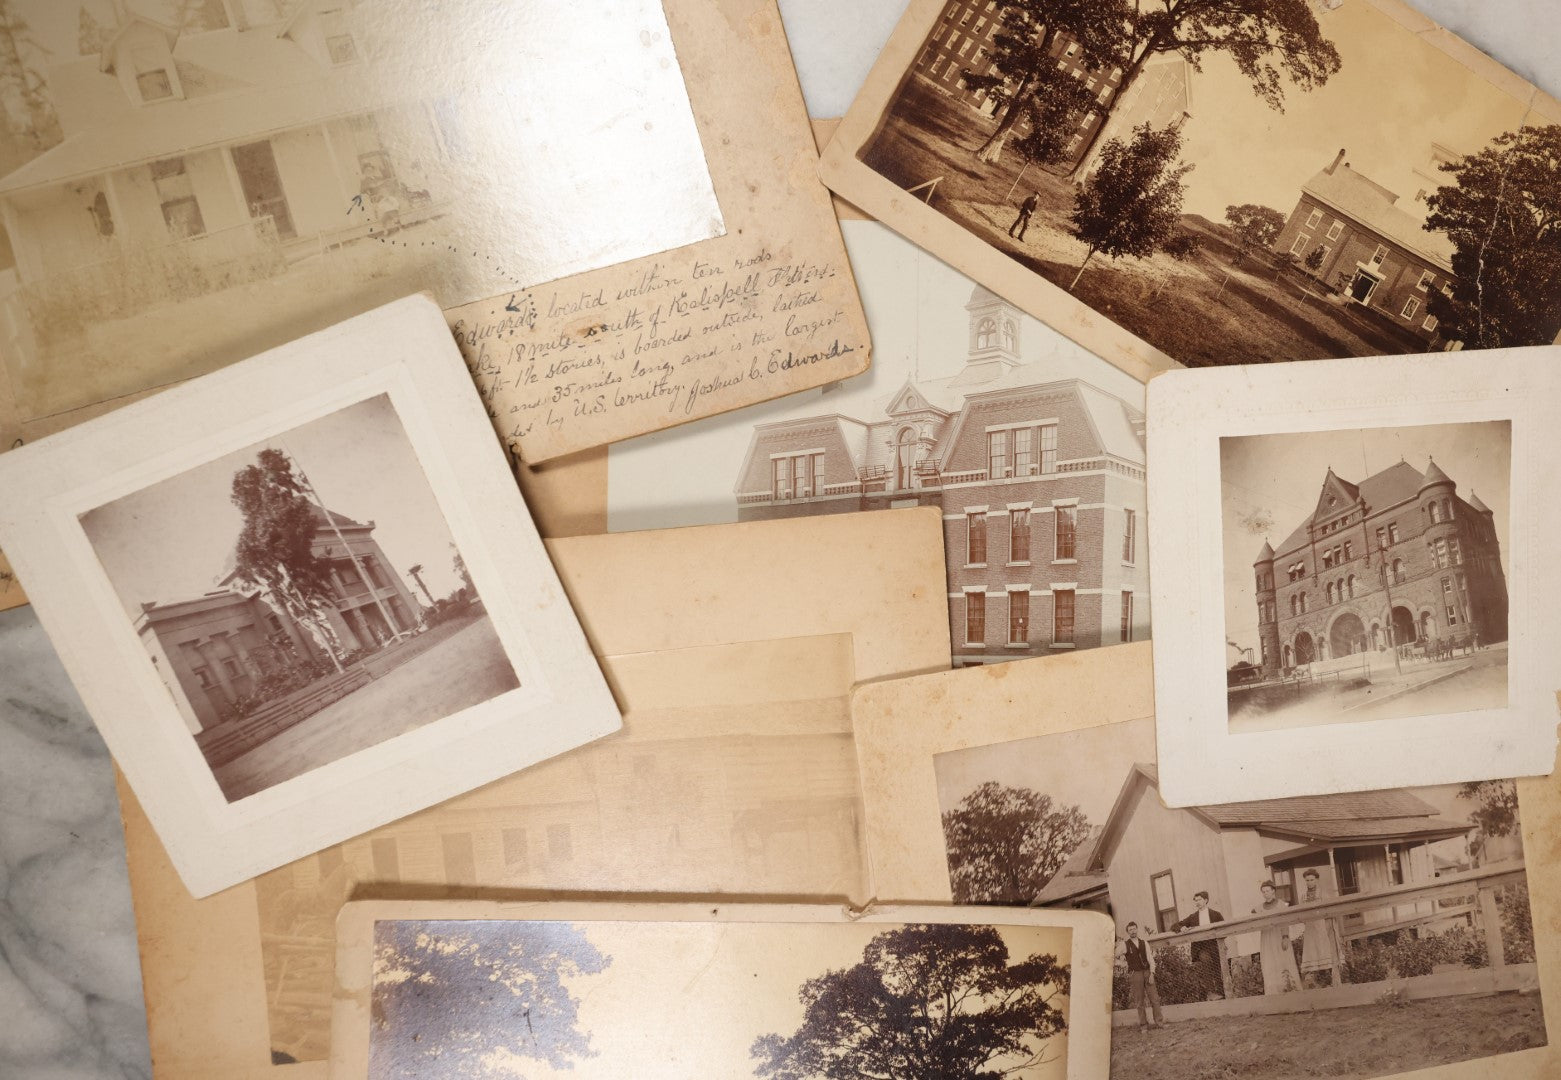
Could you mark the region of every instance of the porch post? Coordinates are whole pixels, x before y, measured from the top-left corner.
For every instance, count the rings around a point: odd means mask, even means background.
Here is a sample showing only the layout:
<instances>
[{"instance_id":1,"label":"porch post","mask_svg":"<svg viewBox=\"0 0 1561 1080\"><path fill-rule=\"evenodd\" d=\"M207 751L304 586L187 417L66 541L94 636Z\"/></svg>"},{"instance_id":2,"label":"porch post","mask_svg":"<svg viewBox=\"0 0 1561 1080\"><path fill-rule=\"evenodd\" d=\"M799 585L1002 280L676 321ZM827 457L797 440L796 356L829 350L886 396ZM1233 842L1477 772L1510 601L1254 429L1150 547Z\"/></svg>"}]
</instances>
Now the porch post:
<instances>
[{"instance_id":1,"label":"porch post","mask_svg":"<svg viewBox=\"0 0 1561 1080\"><path fill-rule=\"evenodd\" d=\"M328 122L321 122L318 127L322 134L327 152L342 198L345 209L344 213L350 211L350 204L352 197L359 192L349 190L345 175L343 174L338 153L328 126Z\"/></svg>"},{"instance_id":2,"label":"porch post","mask_svg":"<svg viewBox=\"0 0 1561 1080\"><path fill-rule=\"evenodd\" d=\"M1488 960L1491 970L1495 971L1506 966L1499 908L1497 904L1494 888L1482 885L1477 892L1482 924L1485 934Z\"/></svg>"},{"instance_id":3,"label":"porch post","mask_svg":"<svg viewBox=\"0 0 1561 1080\"><path fill-rule=\"evenodd\" d=\"M1343 937L1339 930L1338 919L1329 916L1324 923L1330 940L1333 957L1331 967L1332 986L1336 988L1342 986L1342 953Z\"/></svg>"},{"instance_id":4,"label":"porch post","mask_svg":"<svg viewBox=\"0 0 1561 1080\"><path fill-rule=\"evenodd\" d=\"M1230 939L1222 934L1217 940L1219 956L1219 966L1220 986L1222 995L1227 1001L1232 997L1229 977L1230 958L1228 944Z\"/></svg>"}]
</instances>

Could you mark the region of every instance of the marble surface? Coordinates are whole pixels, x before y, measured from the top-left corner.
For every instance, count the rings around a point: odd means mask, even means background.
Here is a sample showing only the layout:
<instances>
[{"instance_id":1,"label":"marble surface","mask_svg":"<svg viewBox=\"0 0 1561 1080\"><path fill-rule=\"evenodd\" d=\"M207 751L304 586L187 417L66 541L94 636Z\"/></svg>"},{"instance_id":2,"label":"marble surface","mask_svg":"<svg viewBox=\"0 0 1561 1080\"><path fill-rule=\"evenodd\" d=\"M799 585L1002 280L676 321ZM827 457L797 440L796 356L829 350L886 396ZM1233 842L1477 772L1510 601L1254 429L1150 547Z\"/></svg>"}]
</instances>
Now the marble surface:
<instances>
[{"instance_id":1,"label":"marble surface","mask_svg":"<svg viewBox=\"0 0 1561 1080\"><path fill-rule=\"evenodd\" d=\"M0 1078L7 1080L116 1080L151 1076L124 850L109 759L30 608L0 614ZM907 0L779 0L812 115L838 116L850 103ZM1561 53L1561 25L1554 0L1419 0L1416 6L1553 93L1561 93L1561 74L1553 59Z\"/></svg>"}]
</instances>

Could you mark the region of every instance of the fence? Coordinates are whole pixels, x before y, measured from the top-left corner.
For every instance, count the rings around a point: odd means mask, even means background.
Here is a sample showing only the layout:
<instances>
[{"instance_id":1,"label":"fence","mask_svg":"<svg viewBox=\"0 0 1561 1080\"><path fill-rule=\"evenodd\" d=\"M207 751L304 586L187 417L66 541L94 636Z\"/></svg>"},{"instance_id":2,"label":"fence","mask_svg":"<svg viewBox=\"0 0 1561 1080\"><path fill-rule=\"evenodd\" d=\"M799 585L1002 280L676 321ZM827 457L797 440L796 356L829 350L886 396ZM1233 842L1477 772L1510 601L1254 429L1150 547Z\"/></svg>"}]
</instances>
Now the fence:
<instances>
[{"instance_id":1,"label":"fence","mask_svg":"<svg viewBox=\"0 0 1561 1080\"><path fill-rule=\"evenodd\" d=\"M1148 936L1155 960L1156 982L1167 1020L1280 1013L1368 1004L1391 992L1405 999L1508 990L1530 990L1538 987L1525 866L1520 860L1464 872L1427 882L1292 905L1277 912L1227 920L1184 932ZM1137 1023L1136 1011L1131 1009L1126 974L1119 961L1114 987L1115 1024Z\"/></svg>"}]
</instances>

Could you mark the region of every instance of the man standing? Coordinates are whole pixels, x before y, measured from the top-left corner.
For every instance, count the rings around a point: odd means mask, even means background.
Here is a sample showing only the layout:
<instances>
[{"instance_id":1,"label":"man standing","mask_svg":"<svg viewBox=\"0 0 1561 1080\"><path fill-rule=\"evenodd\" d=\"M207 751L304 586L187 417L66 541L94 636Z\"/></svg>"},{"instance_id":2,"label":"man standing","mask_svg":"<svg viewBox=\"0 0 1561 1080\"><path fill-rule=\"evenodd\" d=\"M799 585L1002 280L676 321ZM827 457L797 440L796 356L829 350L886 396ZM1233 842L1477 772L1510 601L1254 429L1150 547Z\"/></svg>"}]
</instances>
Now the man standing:
<instances>
[{"instance_id":1,"label":"man standing","mask_svg":"<svg viewBox=\"0 0 1561 1080\"><path fill-rule=\"evenodd\" d=\"M1009 235L1023 243L1030 219L1038 205L1038 193L1032 192L1020 205L1015 222L1010 226Z\"/></svg>"},{"instance_id":2,"label":"man standing","mask_svg":"<svg viewBox=\"0 0 1561 1080\"><path fill-rule=\"evenodd\" d=\"M1161 1006L1155 980L1155 973L1153 956L1146 943L1138 937L1138 924L1130 921L1126 926L1127 937L1123 944L1131 995L1131 1003L1137 1010L1140 1030L1149 1026L1145 1008L1146 997L1153 1011L1154 1022L1152 1026L1157 1028L1163 1026Z\"/></svg>"},{"instance_id":3,"label":"man standing","mask_svg":"<svg viewBox=\"0 0 1561 1080\"><path fill-rule=\"evenodd\" d=\"M1206 999L1224 997L1223 974L1221 968L1219 942L1214 940L1196 941L1190 945L1190 956L1202 991ZM1195 912L1171 926L1175 932L1205 927L1225 919L1221 912L1209 906L1209 894L1203 890L1194 893Z\"/></svg>"}]
</instances>

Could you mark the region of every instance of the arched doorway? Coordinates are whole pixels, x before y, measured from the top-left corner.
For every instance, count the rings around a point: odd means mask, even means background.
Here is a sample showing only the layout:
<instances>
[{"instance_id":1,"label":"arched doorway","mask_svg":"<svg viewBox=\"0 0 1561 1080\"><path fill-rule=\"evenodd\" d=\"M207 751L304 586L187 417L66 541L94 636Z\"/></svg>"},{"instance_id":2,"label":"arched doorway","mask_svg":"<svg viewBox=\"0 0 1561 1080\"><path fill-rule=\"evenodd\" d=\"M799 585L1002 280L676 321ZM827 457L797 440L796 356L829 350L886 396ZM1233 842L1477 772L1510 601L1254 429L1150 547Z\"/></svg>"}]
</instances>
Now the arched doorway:
<instances>
[{"instance_id":1,"label":"arched doorway","mask_svg":"<svg viewBox=\"0 0 1561 1080\"><path fill-rule=\"evenodd\" d=\"M1345 612L1335 620L1329 634L1329 643L1332 656L1339 657L1362 651L1366 648L1364 624L1357 614Z\"/></svg>"},{"instance_id":2,"label":"arched doorway","mask_svg":"<svg viewBox=\"0 0 1561 1080\"><path fill-rule=\"evenodd\" d=\"M1385 645L1382 635L1381 627L1379 623L1373 622L1370 629L1370 647L1374 650L1381 650Z\"/></svg>"},{"instance_id":3,"label":"arched doorway","mask_svg":"<svg viewBox=\"0 0 1561 1080\"><path fill-rule=\"evenodd\" d=\"M1432 635L1432 616L1430 612L1422 612L1420 618L1420 640L1429 640Z\"/></svg>"},{"instance_id":4,"label":"arched doorway","mask_svg":"<svg viewBox=\"0 0 1561 1080\"><path fill-rule=\"evenodd\" d=\"M1301 666L1311 663L1315 657L1315 650L1312 636L1307 632L1303 631L1296 635L1294 643L1294 666Z\"/></svg>"},{"instance_id":5,"label":"arched doorway","mask_svg":"<svg viewBox=\"0 0 1561 1080\"><path fill-rule=\"evenodd\" d=\"M907 427L900 432L897 442L896 488L900 490L909 489L912 485L916 440L916 434L914 429Z\"/></svg>"},{"instance_id":6,"label":"arched doorway","mask_svg":"<svg viewBox=\"0 0 1561 1080\"><path fill-rule=\"evenodd\" d=\"M1400 606L1396 606L1392 609L1391 618L1391 645L1401 645L1411 643L1417 639L1414 616L1408 609Z\"/></svg>"}]
</instances>

